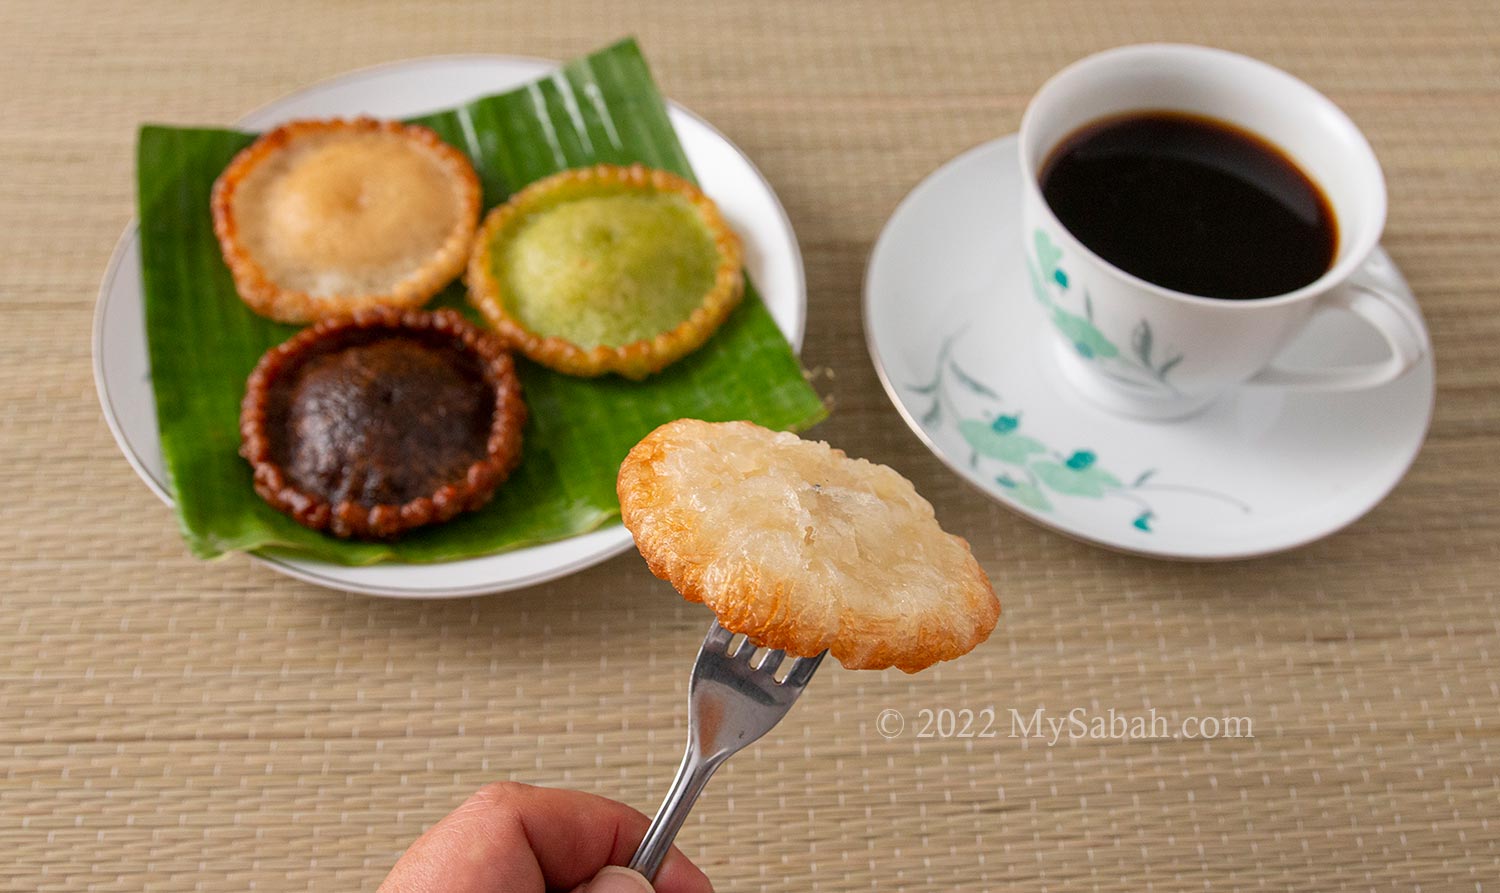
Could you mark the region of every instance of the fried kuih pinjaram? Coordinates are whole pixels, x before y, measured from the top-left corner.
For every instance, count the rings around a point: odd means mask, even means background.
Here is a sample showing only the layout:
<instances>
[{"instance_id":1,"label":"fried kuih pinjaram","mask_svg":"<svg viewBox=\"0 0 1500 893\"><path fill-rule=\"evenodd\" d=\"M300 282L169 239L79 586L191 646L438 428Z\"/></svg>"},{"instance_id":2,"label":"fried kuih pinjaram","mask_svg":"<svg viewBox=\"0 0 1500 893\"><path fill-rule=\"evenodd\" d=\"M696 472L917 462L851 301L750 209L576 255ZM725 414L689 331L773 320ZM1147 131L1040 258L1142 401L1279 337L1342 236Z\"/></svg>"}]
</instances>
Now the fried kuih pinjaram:
<instances>
[{"instance_id":1,"label":"fried kuih pinjaram","mask_svg":"<svg viewBox=\"0 0 1500 893\"><path fill-rule=\"evenodd\" d=\"M964 540L941 530L930 505L905 478L889 467L850 457L831 446L744 422L712 423L684 418L659 427L634 447L621 467L617 483L623 520L654 574L670 582L688 600L707 604L725 629L746 635L755 645L810 657L826 649L848 669L898 668L909 673L963 655L987 638L998 621L1000 606L989 581Z\"/></svg>"}]
</instances>

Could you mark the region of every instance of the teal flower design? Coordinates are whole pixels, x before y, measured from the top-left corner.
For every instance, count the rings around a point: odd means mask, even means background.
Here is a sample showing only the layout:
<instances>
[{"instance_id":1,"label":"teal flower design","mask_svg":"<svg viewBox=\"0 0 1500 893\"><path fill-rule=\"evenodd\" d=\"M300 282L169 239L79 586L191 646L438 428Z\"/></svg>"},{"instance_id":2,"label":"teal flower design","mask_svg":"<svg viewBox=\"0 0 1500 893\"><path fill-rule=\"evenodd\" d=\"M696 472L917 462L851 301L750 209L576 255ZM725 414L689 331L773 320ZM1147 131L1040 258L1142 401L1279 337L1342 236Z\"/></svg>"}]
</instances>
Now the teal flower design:
<instances>
[{"instance_id":1,"label":"teal flower design","mask_svg":"<svg viewBox=\"0 0 1500 893\"><path fill-rule=\"evenodd\" d=\"M1042 512L1051 511L1052 505L1045 494L1033 480L1018 481L1007 474L999 476L995 479L997 484L1007 489L1010 495L1016 502Z\"/></svg>"},{"instance_id":2,"label":"teal flower design","mask_svg":"<svg viewBox=\"0 0 1500 893\"><path fill-rule=\"evenodd\" d=\"M952 354L961 329L943 341L931 379L905 388L933 400L922 420L923 428L951 423L971 450L969 465L977 471L983 460L1001 463L1010 467L992 479L1007 501L1040 513L1052 512L1058 495L1094 500L1106 497L1130 504L1132 513L1121 520L1143 534L1153 534L1156 517L1148 492L1167 490L1215 499L1250 514L1252 507L1230 496L1187 484L1158 482L1155 467L1139 472L1128 485L1099 466L1096 452L1082 448L1067 454L1053 452L1041 441L1022 432L1022 412L1007 409L999 391L962 368ZM1030 258L1027 263L1038 298L1085 356L1115 357L1120 351L1092 326L1093 304L1085 289L1082 296L1085 318L1063 311L1051 300L1046 280ZM1153 358L1153 336L1145 322L1133 334L1129 347L1144 364ZM966 417L966 405L975 401L993 409L981 410L985 418ZM1181 357L1171 356L1159 367L1163 377ZM1043 251L1053 265L1057 257ZM1039 245L1051 245L1039 235Z\"/></svg>"},{"instance_id":3,"label":"teal flower design","mask_svg":"<svg viewBox=\"0 0 1500 893\"><path fill-rule=\"evenodd\" d=\"M1034 231L1035 265L1028 259L1027 265L1035 298L1050 310L1053 326L1073 344L1078 354L1086 359L1111 359L1120 356L1120 350L1092 322L1092 303L1088 295L1084 296L1085 307L1089 310L1087 316L1080 316L1069 312L1053 300L1047 280L1051 280L1065 291L1069 285L1069 276L1057 265L1063 255L1044 231L1038 229Z\"/></svg>"},{"instance_id":4,"label":"teal flower design","mask_svg":"<svg viewBox=\"0 0 1500 893\"><path fill-rule=\"evenodd\" d=\"M1063 462L1037 462L1030 467L1043 484L1054 491L1070 495L1092 498L1100 498L1110 491L1120 489L1122 485L1119 479L1095 465L1096 457L1094 453L1084 450L1075 452Z\"/></svg>"},{"instance_id":5,"label":"teal flower design","mask_svg":"<svg viewBox=\"0 0 1500 893\"><path fill-rule=\"evenodd\" d=\"M1113 358L1119 355L1119 350L1092 322L1087 319L1068 312L1061 307L1053 305L1052 310L1052 320L1054 325L1063 336L1072 342L1076 351L1085 358Z\"/></svg>"},{"instance_id":6,"label":"teal flower design","mask_svg":"<svg viewBox=\"0 0 1500 893\"><path fill-rule=\"evenodd\" d=\"M1079 450L1070 455L1065 463L1069 468L1080 471L1085 470L1091 467L1095 464L1097 457L1092 451L1084 450Z\"/></svg>"},{"instance_id":7,"label":"teal flower design","mask_svg":"<svg viewBox=\"0 0 1500 893\"><path fill-rule=\"evenodd\" d=\"M967 419L959 422L959 433L978 455L1016 465L1023 465L1030 456L1047 451L1042 443L1018 432L1019 417L1014 415L1000 415L989 425L977 419Z\"/></svg>"},{"instance_id":8,"label":"teal flower design","mask_svg":"<svg viewBox=\"0 0 1500 893\"><path fill-rule=\"evenodd\" d=\"M1064 254L1046 232L1039 228L1033 231L1033 257L1026 258L1029 277L1035 299L1050 311L1051 323L1073 346L1079 356L1089 361L1101 361L1101 369L1106 375L1137 385L1157 388L1172 393L1177 392L1168 380L1169 373L1185 358L1181 353L1159 349L1149 322L1143 318L1132 331L1127 354L1095 325L1092 301L1085 287L1083 295L1083 316L1070 312L1060 303L1070 286L1070 277L1059 265Z\"/></svg>"}]
</instances>

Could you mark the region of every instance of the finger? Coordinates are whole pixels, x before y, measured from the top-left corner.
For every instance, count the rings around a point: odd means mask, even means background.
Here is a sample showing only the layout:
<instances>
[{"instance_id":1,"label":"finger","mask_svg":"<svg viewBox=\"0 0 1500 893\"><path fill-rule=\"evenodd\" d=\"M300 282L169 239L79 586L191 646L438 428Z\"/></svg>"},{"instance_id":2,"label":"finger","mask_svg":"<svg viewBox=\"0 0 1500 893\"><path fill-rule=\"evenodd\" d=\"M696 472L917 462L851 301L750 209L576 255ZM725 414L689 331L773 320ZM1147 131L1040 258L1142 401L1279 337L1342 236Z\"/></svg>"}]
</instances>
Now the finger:
<instances>
[{"instance_id":1,"label":"finger","mask_svg":"<svg viewBox=\"0 0 1500 893\"><path fill-rule=\"evenodd\" d=\"M626 864L650 823L645 816L627 806L592 794L509 783L488 785L419 838L400 859L381 889L385 893L491 893L495 891L540 891L550 888L571 889L591 878L602 866ZM674 847L656 880L657 893L709 893L713 889L704 874Z\"/></svg>"},{"instance_id":2,"label":"finger","mask_svg":"<svg viewBox=\"0 0 1500 893\"><path fill-rule=\"evenodd\" d=\"M606 866L585 885L577 888L573 893L654 893L652 885L640 874L628 868L617 866Z\"/></svg>"}]
</instances>

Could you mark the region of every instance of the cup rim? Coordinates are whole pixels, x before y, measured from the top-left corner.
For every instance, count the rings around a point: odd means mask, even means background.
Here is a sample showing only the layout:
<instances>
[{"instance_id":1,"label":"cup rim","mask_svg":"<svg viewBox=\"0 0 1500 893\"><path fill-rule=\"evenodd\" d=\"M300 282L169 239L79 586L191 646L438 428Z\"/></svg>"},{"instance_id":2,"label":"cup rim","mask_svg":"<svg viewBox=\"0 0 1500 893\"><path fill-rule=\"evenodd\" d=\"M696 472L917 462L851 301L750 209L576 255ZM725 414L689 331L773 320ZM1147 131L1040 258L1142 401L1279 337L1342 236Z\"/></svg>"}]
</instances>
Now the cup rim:
<instances>
[{"instance_id":1,"label":"cup rim","mask_svg":"<svg viewBox=\"0 0 1500 893\"><path fill-rule=\"evenodd\" d=\"M1052 225L1068 247L1094 261L1106 274L1131 286L1168 299L1199 306L1250 311L1258 307L1296 303L1326 293L1347 280L1364 264L1381 240L1388 212L1388 197L1383 169L1365 134L1339 106L1315 88L1286 71L1254 57L1214 47L1181 43L1153 42L1118 46L1079 58L1048 78L1029 100L1022 117L1017 141L1025 191L1046 222ZM1294 290L1271 296L1246 300L1229 300L1179 291L1145 280L1114 265L1085 245L1061 223L1042 194L1027 133L1034 128L1038 102L1064 78L1076 77L1079 71L1133 56L1209 59L1211 64L1229 64L1249 67L1261 75L1279 79L1306 94L1306 100L1317 105L1348 130L1371 163L1375 173L1374 210L1375 224L1361 241L1354 244L1318 278ZM1171 102L1153 108L1172 109Z\"/></svg>"}]
</instances>

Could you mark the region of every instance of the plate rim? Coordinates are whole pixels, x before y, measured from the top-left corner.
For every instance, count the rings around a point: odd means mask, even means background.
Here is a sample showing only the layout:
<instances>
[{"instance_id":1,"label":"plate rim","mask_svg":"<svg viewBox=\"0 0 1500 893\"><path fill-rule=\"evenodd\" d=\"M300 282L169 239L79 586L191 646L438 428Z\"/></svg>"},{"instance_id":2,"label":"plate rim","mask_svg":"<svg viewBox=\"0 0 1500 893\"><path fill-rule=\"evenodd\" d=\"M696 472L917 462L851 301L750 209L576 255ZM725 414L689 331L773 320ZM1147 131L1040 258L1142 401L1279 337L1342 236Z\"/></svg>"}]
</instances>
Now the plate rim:
<instances>
[{"instance_id":1,"label":"plate rim","mask_svg":"<svg viewBox=\"0 0 1500 893\"><path fill-rule=\"evenodd\" d=\"M1436 362L1430 339L1427 353L1417 367L1430 366L1432 375L1424 396L1425 412L1415 444L1399 463L1400 469L1371 499L1348 518L1313 535L1272 547L1198 554L1135 548L1101 539L1062 526L1023 505L1013 503L971 479L956 462L937 446L905 404L890 376L875 333L871 315L875 262L891 238L892 223L941 175L976 156L1003 151L1018 140L1018 133L1010 133L967 147L925 175L903 195L884 222L866 260L860 305L867 352L885 395L917 440L962 482L1004 508L1045 529L1084 544L1135 557L1195 564L1208 564L1250 560L1298 549L1336 534L1356 523L1383 502L1407 475L1426 442L1435 413L1436 393ZM1416 298L1399 267L1381 245L1376 245L1376 255L1383 255ZM1418 314L1426 330L1426 320L1418 305Z\"/></svg>"},{"instance_id":2,"label":"plate rim","mask_svg":"<svg viewBox=\"0 0 1500 893\"><path fill-rule=\"evenodd\" d=\"M480 596L525 589L578 572L626 552L634 541L623 525L617 522L553 542L614 532L614 541L571 562L499 583L417 589L369 584L355 584L320 573L322 567L344 567L330 562L290 559L276 555L243 552L251 561L298 580L328 589L384 597L420 600ZM90 334L92 368L96 395L115 445L140 480L165 506L176 508L166 483L155 478L129 444L118 420L104 368L104 320L125 254L139 241L139 219L133 212L111 251L96 294ZM425 55L383 62L329 75L256 105L227 126L240 127L280 105L333 86L348 84L402 69L460 63L523 63L535 65L541 74L565 64L558 60L521 54L462 53ZM780 197L754 160L715 125L694 111L668 97L663 97L669 112L693 120L740 157L767 190L774 211L790 245L791 273L796 290L789 305L795 308L791 332L784 333L795 354L800 356L807 326L807 287L805 264L799 238ZM439 568L452 562L434 562L415 566ZM514 550L518 552L551 544L545 543Z\"/></svg>"}]
</instances>

